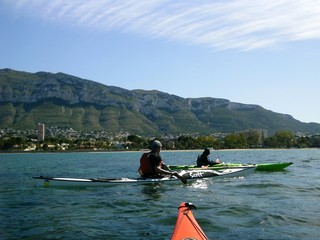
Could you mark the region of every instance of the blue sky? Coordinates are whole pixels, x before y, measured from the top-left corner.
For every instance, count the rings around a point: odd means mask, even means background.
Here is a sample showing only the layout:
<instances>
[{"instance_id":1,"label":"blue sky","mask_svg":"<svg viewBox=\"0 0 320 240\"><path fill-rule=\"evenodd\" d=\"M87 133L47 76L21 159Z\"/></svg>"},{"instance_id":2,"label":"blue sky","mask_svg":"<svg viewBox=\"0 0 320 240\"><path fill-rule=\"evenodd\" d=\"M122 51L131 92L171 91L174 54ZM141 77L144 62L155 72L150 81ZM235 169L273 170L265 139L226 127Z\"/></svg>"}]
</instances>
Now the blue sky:
<instances>
[{"instance_id":1,"label":"blue sky","mask_svg":"<svg viewBox=\"0 0 320 240\"><path fill-rule=\"evenodd\" d=\"M21 71L33 72L44 71L55 73L61 72L108 85L131 89L157 90L187 98L205 97L222 98L246 104L257 104L271 111L288 114L303 122L320 122L319 98L320 80L320 0L261 0L257 1L247 0L138 0L49 0L0 0L0 68L10 68Z\"/></svg>"}]
</instances>

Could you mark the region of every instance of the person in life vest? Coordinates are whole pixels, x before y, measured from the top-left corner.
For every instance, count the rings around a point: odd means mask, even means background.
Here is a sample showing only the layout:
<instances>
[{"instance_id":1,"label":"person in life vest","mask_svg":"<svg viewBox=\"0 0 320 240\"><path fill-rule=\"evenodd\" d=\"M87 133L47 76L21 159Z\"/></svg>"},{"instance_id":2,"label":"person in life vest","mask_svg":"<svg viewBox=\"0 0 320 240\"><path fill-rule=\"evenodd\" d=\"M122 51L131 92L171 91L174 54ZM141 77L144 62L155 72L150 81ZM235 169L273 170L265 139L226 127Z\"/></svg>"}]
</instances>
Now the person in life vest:
<instances>
[{"instance_id":1,"label":"person in life vest","mask_svg":"<svg viewBox=\"0 0 320 240\"><path fill-rule=\"evenodd\" d=\"M162 145L160 141L156 140L152 142L151 147L151 151L143 154L140 159L140 165L139 170L138 170L141 176L147 178L160 178L165 176L166 175L175 176L180 179L183 183L187 183L185 178L180 176L177 172L174 172L170 171L167 165L165 165L161 157L160 152Z\"/></svg>"},{"instance_id":2,"label":"person in life vest","mask_svg":"<svg viewBox=\"0 0 320 240\"><path fill-rule=\"evenodd\" d=\"M214 161L211 161L209 157L208 157L210 154L210 150L207 148L205 148L202 154L197 157L197 167L205 167L220 163L222 162L218 159Z\"/></svg>"}]
</instances>

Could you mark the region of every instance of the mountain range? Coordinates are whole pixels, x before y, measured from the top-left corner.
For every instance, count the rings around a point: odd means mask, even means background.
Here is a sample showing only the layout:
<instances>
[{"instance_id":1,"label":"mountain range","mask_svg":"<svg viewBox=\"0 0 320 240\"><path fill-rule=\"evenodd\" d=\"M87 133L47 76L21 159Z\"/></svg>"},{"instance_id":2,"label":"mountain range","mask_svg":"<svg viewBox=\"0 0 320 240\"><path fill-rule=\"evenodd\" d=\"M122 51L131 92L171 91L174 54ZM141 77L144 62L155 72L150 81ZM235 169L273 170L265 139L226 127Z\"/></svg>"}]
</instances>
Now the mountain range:
<instances>
[{"instance_id":1,"label":"mountain range","mask_svg":"<svg viewBox=\"0 0 320 240\"><path fill-rule=\"evenodd\" d=\"M320 123L303 123L286 114L277 113L257 105L232 102L226 99L206 97L200 98L185 98L155 90L129 90L113 86L107 86L99 83L63 73L38 72L34 73L5 69L0 69L0 128L31 129L36 128L38 123L44 123L48 126L70 127L76 130L86 130L91 131L102 130L115 133L123 131L144 136L159 134L191 134L196 133L208 135L214 133L230 133L244 131L251 129L267 129L269 136L280 130L286 130L294 132L302 132L312 134L320 133Z\"/></svg>"}]
</instances>

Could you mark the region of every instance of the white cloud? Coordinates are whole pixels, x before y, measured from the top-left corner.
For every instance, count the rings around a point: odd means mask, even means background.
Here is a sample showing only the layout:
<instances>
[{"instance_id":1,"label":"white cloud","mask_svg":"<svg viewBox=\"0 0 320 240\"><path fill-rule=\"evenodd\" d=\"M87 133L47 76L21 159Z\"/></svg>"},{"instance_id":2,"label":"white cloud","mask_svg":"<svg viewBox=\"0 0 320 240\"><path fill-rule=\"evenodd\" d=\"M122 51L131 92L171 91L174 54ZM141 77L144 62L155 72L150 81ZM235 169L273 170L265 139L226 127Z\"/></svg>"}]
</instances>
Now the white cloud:
<instances>
[{"instance_id":1,"label":"white cloud","mask_svg":"<svg viewBox=\"0 0 320 240\"><path fill-rule=\"evenodd\" d=\"M246 50L275 46L284 42L313 39L320 39L320 0L261 0L257 1L247 0L233 0L218 1L200 0L196 1L142 0L89 0L53 0L49 1L35 0L15 0L6 3L16 5L22 15L26 9L34 15L47 20L81 26L99 28L107 31L114 29L119 31L130 32L154 38L159 38L195 44L201 44L217 50L235 48L233 49Z\"/></svg>"}]
</instances>

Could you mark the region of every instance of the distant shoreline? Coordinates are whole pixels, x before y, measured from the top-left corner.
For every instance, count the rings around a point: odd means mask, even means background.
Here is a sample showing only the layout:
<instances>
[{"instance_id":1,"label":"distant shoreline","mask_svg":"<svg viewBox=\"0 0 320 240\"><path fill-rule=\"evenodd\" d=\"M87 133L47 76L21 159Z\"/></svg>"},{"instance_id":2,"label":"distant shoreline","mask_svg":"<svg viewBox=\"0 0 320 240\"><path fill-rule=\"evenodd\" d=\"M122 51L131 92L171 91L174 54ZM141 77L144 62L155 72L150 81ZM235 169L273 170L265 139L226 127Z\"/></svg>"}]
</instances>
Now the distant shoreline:
<instances>
[{"instance_id":1,"label":"distant shoreline","mask_svg":"<svg viewBox=\"0 0 320 240\"><path fill-rule=\"evenodd\" d=\"M144 149L142 150L80 150L52 151L0 151L0 154L27 154L46 153L50 154L55 153L120 153L141 152L146 152L151 150ZM319 150L320 148L289 148L291 149L285 148L259 148L253 149L247 148L249 149L224 149L210 150L213 152L244 151L259 151L278 150ZM185 149L187 150L161 150L162 153L167 152L201 152L204 150L202 149L189 149L191 150Z\"/></svg>"}]
</instances>

